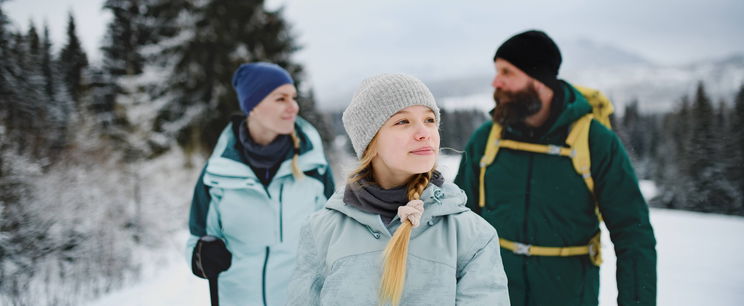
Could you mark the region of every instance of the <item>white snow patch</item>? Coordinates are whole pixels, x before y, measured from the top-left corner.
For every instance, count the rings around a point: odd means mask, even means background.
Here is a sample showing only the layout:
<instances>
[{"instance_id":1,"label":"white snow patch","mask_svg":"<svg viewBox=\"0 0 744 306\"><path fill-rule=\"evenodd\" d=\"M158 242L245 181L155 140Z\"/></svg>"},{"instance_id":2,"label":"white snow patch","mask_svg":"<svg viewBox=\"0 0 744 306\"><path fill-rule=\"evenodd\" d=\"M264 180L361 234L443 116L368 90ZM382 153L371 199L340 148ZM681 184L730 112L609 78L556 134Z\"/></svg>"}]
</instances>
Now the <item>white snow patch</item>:
<instances>
[{"instance_id":1,"label":"white snow patch","mask_svg":"<svg viewBox=\"0 0 744 306\"><path fill-rule=\"evenodd\" d=\"M113 293L91 303L92 306L124 305L179 305L183 306L194 305L210 305L208 282L193 275L183 255L184 246L189 233L185 231L177 235L163 252L167 254L168 262L156 266L158 270L144 273L141 282L129 288Z\"/></svg>"},{"instance_id":2,"label":"white snow patch","mask_svg":"<svg viewBox=\"0 0 744 306\"><path fill-rule=\"evenodd\" d=\"M658 195L658 189L654 181L648 180L639 180L639 185L641 192L646 200L649 201L654 198Z\"/></svg>"}]
</instances>

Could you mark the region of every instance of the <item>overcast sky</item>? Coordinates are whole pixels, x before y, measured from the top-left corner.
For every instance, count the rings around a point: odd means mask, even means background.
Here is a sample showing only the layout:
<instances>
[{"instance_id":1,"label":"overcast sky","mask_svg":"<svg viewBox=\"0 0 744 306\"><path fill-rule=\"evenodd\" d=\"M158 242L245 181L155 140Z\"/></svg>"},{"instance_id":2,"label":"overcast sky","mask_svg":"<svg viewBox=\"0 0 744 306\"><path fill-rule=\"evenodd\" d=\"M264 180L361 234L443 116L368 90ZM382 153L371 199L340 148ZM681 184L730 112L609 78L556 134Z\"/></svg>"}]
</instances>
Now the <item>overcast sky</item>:
<instances>
[{"instance_id":1,"label":"overcast sky","mask_svg":"<svg viewBox=\"0 0 744 306\"><path fill-rule=\"evenodd\" d=\"M266 6L273 8L284 6L286 16L294 26L293 30L304 48L295 58L305 65L318 97L326 98L339 93L338 87L346 88L367 76L383 72L408 72L426 79L437 79L491 73L491 56L499 44L513 34L532 28L543 29L561 45L561 41L588 39L617 46L660 64L678 64L744 52L744 0L660 0L638 1L600 0L525 0L521 1L487 0L454 1L422 0L268 0ZM63 42L67 12L72 11L78 24L78 30L86 50L94 61L99 58L98 48L110 15L100 9L104 0L9 0L3 7L16 26L25 30L32 19L39 28L46 20L57 47Z\"/></svg>"}]
</instances>

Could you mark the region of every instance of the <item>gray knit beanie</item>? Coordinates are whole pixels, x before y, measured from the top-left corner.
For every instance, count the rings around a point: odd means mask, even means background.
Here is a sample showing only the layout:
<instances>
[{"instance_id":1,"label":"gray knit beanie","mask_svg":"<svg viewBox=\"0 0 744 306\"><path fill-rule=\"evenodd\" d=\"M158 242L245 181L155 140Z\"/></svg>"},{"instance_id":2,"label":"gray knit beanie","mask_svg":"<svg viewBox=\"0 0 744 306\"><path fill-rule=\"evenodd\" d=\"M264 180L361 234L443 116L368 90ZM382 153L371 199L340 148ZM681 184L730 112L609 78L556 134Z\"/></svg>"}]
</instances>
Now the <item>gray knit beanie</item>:
<instances>
[{"instance_id":1,"label":"gray knit beanie","mask_svg":"<svg viewBox=\"0 0 744 306\"><path fill-rule=\"evenodd\" d=\"M352 99L350 104L343 113L342 120L346 131L350 138L357 157L361 159L363 154L371 140L375 136L386 120L399 111L409 106L422 105L430 108L434 113L438 125L440 120L440 111L431 92L423 82L413 76L397 73L399 74L385 74L374 76L364 80Z\"/></svg>"}]
</instances>

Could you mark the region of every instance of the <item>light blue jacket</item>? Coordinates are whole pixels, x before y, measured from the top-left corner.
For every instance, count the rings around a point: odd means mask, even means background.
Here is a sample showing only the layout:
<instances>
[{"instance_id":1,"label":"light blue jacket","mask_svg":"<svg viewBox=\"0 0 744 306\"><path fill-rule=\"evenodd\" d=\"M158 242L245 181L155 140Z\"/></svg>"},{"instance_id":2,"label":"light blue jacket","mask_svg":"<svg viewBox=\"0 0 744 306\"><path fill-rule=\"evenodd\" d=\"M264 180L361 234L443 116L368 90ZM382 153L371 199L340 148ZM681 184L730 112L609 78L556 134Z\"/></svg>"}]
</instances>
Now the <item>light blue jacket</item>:
<instances>
[{"instance_id":1,"label":"light blue jacket","mask_svg":"<svg viewBox=\"0 0 744 306\"><path fill-rule=\"evenodd\" d=\"M441 188L431 183L423 193L425 209L420 226L412 230L407 261L406 279L401 305L489 305L504 306L509 305L507 282L501 260L497 234L494 228L482 218L465 207L466 198L462 190L452 183L445 183ZM382 266L382 252L400 221L397 216L386 228L379 215L367 213L343 203L343 192L337 192L328 202L325 209L313 214L307 224L303 226L297 262L297 268L290 284L288 305L377 305Z\"/></svg>"},{"instance_id":2,"label":"light blue jacket","mask_svg":"<svg viewBox=\"0 0 744 306\"><path fill-rule=\"evenodd\" d=\"M331 172L322 148L320 136L312 126L299 117L296 122L296 129L301 140L299 167L305 174L305 179L294 180L291 168L291 159L285 160L280 166L269 185L264 187L248 165L243 162L235 145L236 139L231 124L223 131L210 158L207 163L197 184L192 204L189 224L191 235L186 246L186 256L190 266L193 248L201 235L212 235L223 239L232 255L232 266L219 275L219 297L221 305L285 305L287 293L286 288L294 267L301 226L310 214L321 208L334 189Z\"/></svg>"}]
</instances>

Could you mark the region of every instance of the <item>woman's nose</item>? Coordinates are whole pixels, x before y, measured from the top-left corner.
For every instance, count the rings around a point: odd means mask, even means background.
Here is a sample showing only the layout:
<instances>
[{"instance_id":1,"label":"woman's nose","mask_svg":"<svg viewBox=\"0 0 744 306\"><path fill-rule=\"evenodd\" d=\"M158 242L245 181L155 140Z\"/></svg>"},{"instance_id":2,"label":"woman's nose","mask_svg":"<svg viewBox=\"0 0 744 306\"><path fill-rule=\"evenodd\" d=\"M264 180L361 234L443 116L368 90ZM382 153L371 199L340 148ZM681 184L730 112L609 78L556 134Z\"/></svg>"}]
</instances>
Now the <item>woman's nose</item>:
<instances>
[{"instance_id":1,"label":"woman's nose","mask_svg":"<svg viewBox=\"0 0 744 306\"><path fill-rule=\"evenodd\" d=\"M427 139L431 136L431 132L428 127L427 127L423 124L419 124L416 129L414 137L417 141L421 141Z\"/></svg>"},{"instance_id":2,"label":"woman's nose","mask_svg":"<svg viewBox=\"0 0 744 306\"><path fill-rule=\"evenodd\" d=\"M291 99L287 111L291 113L297 113L299 110L299 105L296 99Z\"/></svg>"}]
</instances>

